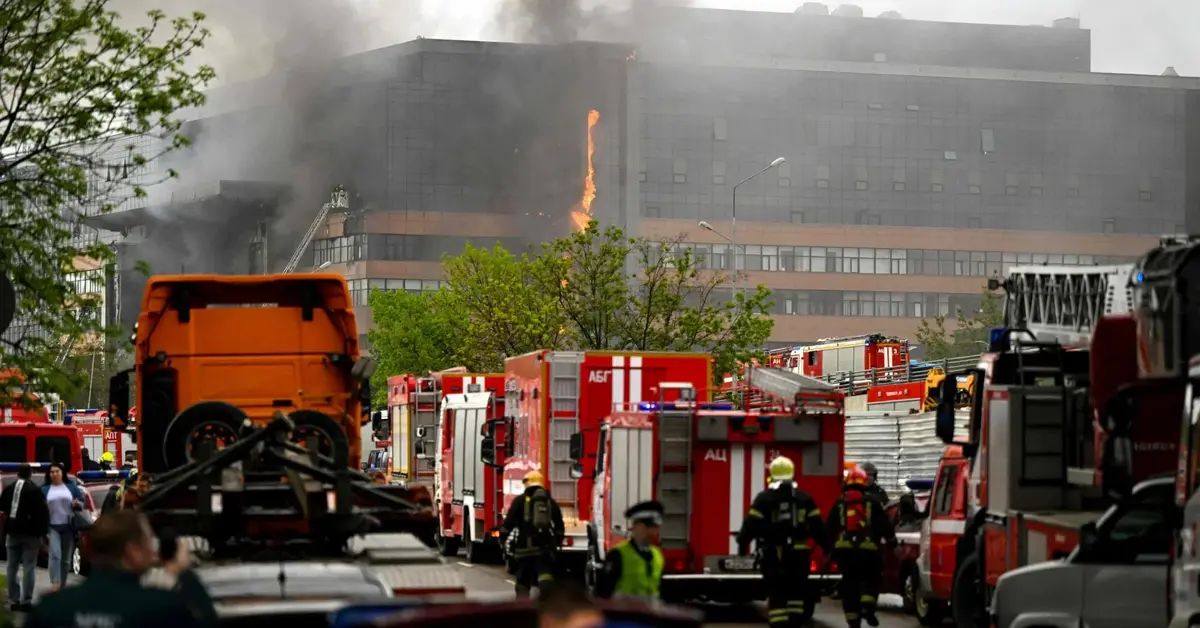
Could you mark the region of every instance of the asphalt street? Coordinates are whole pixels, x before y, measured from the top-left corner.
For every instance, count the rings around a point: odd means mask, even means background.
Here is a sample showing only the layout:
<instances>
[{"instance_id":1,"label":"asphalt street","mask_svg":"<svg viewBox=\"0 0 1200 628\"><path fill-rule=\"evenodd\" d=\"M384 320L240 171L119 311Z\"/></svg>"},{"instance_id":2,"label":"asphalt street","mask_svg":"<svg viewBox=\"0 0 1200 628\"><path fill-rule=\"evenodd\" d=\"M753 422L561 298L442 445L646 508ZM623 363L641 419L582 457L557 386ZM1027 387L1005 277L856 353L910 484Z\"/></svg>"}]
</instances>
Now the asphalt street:
<instances>
[{"instance_id":1,"label":"asphalt street","mask_svg":"<svg viewBox=\"0 0 1200 628\"><path fill-rule=\"evenodd\" d=\"M513 582L500 566L472 565L463 561L455 561L456 565L463 575L469 597L480 599L503 599L513 596ZM705 609L710 620L707 626L720 626L726 628L738 628L742 626L765 626L765 607L760 606L740 609ZM882 628L911 628L919 625L915 618L905 615L900 609L900 599L896 596L884 596L883 602L887 609L880 612L879 617ZM820 605L813 625L820 628L837 628L846 626L839 602L827 599Z\"/></svg>"},{"instance_id":2,"label":"asphalt street","mask_svg":"<svg viewBox=\"0 0 1200 628\"><path fill-rule=\"evenodd\" d=\"M469 597L475 599L506 599L513 597L513 582L500 566L472 565L463 561L452 559L455 566L462 573ZM760 606L746 609L705 609L710 619L706 626L720 626L724 628L735 628L765 625L763 610ZM882 628L914 628L919 625L914 618L906 615L899 609L900 601L897 596L883 596L884 609L879 613ZM846 626L838 601L825 599L818 610L814 624L817 628L837 628ZM49 572L44 569L38 569L37 590L39 594L49 590Z\"/></svg>"}]
</instances>

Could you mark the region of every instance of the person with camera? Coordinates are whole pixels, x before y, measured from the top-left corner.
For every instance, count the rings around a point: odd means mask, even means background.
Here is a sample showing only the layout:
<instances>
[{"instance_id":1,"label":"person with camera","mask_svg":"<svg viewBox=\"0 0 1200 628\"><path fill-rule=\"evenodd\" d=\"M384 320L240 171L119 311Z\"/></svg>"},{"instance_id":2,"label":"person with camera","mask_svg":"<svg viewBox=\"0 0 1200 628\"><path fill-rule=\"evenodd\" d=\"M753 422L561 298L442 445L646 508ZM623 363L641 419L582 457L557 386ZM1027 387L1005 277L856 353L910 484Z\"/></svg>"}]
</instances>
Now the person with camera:
<instances>
[{"instance_id":1,"label":"person with camera","mask_svg":"<svg viewBox=\"0 0 1200 628\"><path fill-rule=\"evenodd\" d=\"M96 626L118 626L122 628L169 626L173 628L210 628L218 625L216 612L211 599L200 580L190 569L190 554L184 544L172 539L175 551L160 558L155 536L145 516L133 510L118 510L102 514L89 531L92 567L92 574L83 583L43 596L23 623L26 628L80 628ZM173 577L168 586L145 586L143 577L161 563L164 572Z\"/></svg>"}]
</instances>

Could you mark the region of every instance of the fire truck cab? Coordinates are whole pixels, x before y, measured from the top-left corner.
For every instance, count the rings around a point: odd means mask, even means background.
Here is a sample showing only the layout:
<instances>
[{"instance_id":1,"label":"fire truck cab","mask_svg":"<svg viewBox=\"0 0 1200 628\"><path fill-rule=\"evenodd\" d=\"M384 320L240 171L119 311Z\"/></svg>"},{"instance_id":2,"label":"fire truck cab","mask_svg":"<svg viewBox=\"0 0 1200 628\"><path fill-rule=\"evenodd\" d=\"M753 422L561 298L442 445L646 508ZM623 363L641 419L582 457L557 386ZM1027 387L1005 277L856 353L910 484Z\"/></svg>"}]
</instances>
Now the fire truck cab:
<instances>
[{"instance_id":1,"label":"fire truck cab","mask_svg":"<svg viewBox=\"0 0 1200 628\"><path fill-rule=\"evenodd\" d=\"M437 443L438 456L433 484L434 500L439 509L440 525L438 544L443 555L454 556L460 547L465 547L467 560L473 563L482 562L499 555L498 530L503 521L503 480L500 469L485 462L483 449L486 438L495 439L504 415L503 375L454 373L443 375L442 388L445 394L440 404Z\"/></svg>"},{"instance_id":2,"label":"fire truck cab","mask_svg":"<svg viewBox=\"0 0 1200 628\"><path fill-rule=\"evenodd\" d=\"M926 625L934 625L948 603L958 626L986 625L994 591L1000 576L1020 567L1068 557L1079 542L1081 528L1100 517L1108 503L1099 480L1107 470L1096 456L1096 444L1104 440L1104 430L1093 426L1104 413L1094 413L1091 382L1114 379L1106 372L1114 356L1106 353L1108 343L1093 343L1093 335L1107 337L1100 324L1104 315L1129 311L1129 266L1082 268L1029 267L1013 269L1002 285L1006 292L1006 329L994 330L989 348L976 369L958 375L974 376L967 440L955 438L954 399L960 395L957 377L944 378L938 408L938 437L951 446L941 464L924 530L921 584Z\"/></svg>"},{"instance_id":3,"label":"fire truck cab","mask_svg":"<svg viewBox=\"0 0 1200 628\"><path fill-rule=\"evenodd\" d=\"M814 498L825 514L840 494L843 467L844 409L843 395L827 384L787 371L758 368L748 380L775 392L776 399L791 390L787 408L743 410L730 403L697 402L703 395L688 383L662 383L660 403L640 403L636 409L612 413L602 425L595 463L586 473L596 479L591 496L593 517L588 526L588 582L594 586L607 552L627 538L624 510L638 501L657 499L665 509L660 541L666 562L661 594L664 600L680 602L698 600L739 603L764 597L765 593L754 557L739 557L735 538L754 497L769 484L769 462L781 454L796 461L796 484ZM837 581L837 574L822 573L823 558L818 548L813 552L813 581ZM814 599L806 608L814 611L820 587L813 587Z\"/></svg>"}]
</instances>

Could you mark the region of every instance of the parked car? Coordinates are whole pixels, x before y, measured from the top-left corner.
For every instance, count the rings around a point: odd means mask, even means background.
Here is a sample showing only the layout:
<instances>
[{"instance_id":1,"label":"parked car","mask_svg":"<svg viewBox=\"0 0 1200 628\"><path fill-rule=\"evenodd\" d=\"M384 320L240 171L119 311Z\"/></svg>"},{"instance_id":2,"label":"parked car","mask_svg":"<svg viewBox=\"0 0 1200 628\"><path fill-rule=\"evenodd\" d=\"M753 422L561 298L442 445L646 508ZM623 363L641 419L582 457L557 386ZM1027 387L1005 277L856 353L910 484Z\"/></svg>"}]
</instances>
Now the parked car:
<instances>
[{"instance_id":1,"label":"parked car","mask_svg":"<svg viewBox=\"0 0 1200 628\"><path fill-rule=\"evenodd\" d=\"M914 480L906 482L909 491L890 501L888 505L888 516L895 527L898 544L894 551L884 553L884 567L880 593L899 594L903 599L905 612L912 614L916 611L915 593L919 576L917 562L920 552L920 527L926 515L933 484L932 480Z\"/></svg>"}]
</instances>

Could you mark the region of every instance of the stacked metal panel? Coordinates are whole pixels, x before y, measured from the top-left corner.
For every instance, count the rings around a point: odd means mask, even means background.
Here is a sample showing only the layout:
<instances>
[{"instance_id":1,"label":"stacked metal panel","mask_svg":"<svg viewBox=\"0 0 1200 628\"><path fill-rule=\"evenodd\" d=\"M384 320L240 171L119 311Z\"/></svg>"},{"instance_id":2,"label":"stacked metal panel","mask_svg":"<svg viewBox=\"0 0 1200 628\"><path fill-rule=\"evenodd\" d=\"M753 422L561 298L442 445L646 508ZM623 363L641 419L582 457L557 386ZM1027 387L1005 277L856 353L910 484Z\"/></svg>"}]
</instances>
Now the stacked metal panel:
<instances>
[{"instance_id":1,"label":"stacked metal panel","mask_svg":"<svg viewBox=\"0 0 1200 628\"><path fill-rule=\"evenodd\" d=\"M906 491L905 482L909 479L933 479L946 445L936 436L936 413L930 412L909 414L904 412L868 411L847 414L845 458L847 462L862 464L871 461L879 471L878 483L892 495ZM966 439L970 411L960 409L956 414L956 438Z\"/></svg>"}]
</instances>

